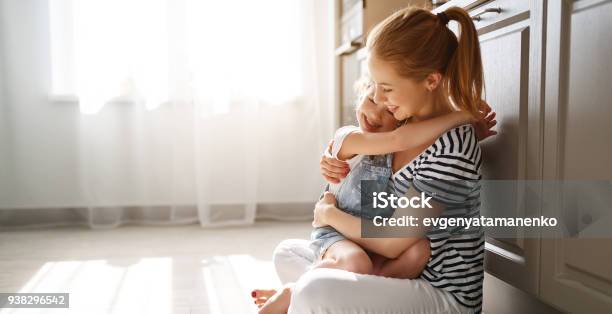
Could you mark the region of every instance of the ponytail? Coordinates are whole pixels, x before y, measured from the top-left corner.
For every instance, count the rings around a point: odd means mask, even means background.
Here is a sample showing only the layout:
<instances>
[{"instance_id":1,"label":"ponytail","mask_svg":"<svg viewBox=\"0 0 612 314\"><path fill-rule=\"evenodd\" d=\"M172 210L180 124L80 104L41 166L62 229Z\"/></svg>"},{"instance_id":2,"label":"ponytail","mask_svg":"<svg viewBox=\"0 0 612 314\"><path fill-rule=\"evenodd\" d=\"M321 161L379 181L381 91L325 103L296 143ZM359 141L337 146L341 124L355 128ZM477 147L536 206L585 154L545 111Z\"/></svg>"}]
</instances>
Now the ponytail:
<instances>
[{"instance_id":1,"label":"ponytail","mask_svg":"<svg viewBox=\"0 0 612 314\"><path fill-rule=\"evenodd\" d=\"M465 10L457 7L452 7L436 15L427 10L413 7L408 7L396 12L374 27L368 36L366 44L367 48L378 57L396 65L396 70L400 75L418 80L424 79L430 74L437 71L443 75L441 85L442 91L458 109L467 111L476 116L480 107L483 90L483 72L478 35L471 18ZM456 21L460 27L459 41L455 35L445 24L450 20Z\"/></svg>"},{"instance_id":2,"label":"ponytail","mask_svg":"<svg viewBox=\"0 0 612 314\"><path fill-rule=\"evenodd\" d=\"M451 7L444 12L448 19L456 21L460 27L460 34L457 47L451 57L446 68L445 79L443 83L449 95L455 104L460 108L468 111L475 115L477 114L480 107L484 86L481 56L479 41L477 32L471 18L465 10L457 7Z\"/></svg>"}]
</instances>

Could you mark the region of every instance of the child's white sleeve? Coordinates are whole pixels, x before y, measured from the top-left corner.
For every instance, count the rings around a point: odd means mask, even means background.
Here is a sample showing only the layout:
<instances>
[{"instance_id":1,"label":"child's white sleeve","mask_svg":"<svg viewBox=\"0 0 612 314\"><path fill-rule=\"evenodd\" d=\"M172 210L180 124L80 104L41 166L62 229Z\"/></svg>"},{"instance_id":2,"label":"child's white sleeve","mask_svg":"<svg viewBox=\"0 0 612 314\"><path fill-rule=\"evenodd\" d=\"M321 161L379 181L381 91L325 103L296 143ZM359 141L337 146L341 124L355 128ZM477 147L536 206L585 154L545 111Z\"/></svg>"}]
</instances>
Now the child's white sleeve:
<instances>
[{"instance_id":1,"label":"child's white sleeve","mask_svg":"<svg viewBox=\"0 0 612 314\"><path fill-rule=\"evenodd\" d=\"M360 130L358 127L351 125L347 126L345 126L340 128L336 131L333 139L333 143L331 153L332 157L337 158L339 158L337 156L342 146L343 142L348 135L355 132L359 132Z\"/></svg>"}]
</instances>

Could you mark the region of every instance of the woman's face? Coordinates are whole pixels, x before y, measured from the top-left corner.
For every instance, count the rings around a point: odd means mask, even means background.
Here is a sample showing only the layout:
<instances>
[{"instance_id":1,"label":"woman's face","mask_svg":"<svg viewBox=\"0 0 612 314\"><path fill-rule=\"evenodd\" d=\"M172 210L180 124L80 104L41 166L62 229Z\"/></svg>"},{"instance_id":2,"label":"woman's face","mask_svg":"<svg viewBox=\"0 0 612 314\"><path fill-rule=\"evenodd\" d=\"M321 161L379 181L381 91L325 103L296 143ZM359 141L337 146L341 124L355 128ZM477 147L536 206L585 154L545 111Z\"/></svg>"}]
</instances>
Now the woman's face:
<instances>
[{"instance_id":1,"label":"woman's face","mask_svg":"<svg viewBox=\"0 0 612 314\"><path fill-rule=\"evenodd\" d=\"M398 125L398 120L396 120L391 112L387 110L387 107L383 105L375 103L372 98L373 94L373 88L369 88L366 96L363 97L356 111L358 123L363 131L372 133L381 132L388 132L394 130Z\"/></svg>"},{"instance_id":2,"label":"woman's face","mask_svg":"<svg viewBox=\"0 0 612 314\"><path fill-rule=\"evenodd\" d=\"M368 66L374 87L374 95L373 100L378 104L386 106L396 119L401 121L422 114L429 109L428 106L431 102L432 94L428 88L427 79L420 82L411 79L399 76L391 63L385 61L378 58L373 54L370 54L368 61Z\"/></svg>"}]
</instances>

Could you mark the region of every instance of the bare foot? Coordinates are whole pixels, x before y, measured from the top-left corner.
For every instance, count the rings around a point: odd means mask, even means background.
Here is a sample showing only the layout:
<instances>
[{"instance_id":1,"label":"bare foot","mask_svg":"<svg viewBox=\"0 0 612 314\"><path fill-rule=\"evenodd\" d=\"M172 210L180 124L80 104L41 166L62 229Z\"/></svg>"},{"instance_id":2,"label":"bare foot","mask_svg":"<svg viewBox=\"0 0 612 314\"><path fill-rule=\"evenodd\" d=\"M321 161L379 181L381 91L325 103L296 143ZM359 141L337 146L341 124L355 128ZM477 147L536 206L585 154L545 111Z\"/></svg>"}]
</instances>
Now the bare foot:
<instances>
[{"instance_id":1,"label":"bare foot","mask_svg":"<svg viewBox=\"0 0 612 314\"><path fill-rule=\"evenodd\" d=\"M254 303L259 307L257 308L261 308L265 302L277 292L277 290L275 289L256 289L251 292L251 296L254 300Z\"/></svg>"},{"instance_id":2,"label":"bare foot","mask_svg":"<svg viewBox=\"0 0 612 314\"><path fill-rule=\"evenodd\" d=\"M293 284L286 284L273 295L267 299L267 300L260 308L258 314L286 314L290 305L291 291Z\"/></svg>"}]
</instances>

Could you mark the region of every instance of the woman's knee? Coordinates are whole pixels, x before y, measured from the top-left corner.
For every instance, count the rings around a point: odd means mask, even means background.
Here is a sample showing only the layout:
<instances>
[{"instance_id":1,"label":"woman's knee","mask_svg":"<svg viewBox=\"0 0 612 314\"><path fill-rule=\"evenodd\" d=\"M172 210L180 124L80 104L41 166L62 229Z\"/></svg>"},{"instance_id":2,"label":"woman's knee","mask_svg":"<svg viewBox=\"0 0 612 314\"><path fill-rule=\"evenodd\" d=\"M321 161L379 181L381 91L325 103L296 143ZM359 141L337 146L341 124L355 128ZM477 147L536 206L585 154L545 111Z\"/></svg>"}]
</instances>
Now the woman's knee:
<instances>
[{"instance_id":1,"label":"woman's knee","mask_svg":"<svg viewBox=\"0 0 612 314\"><path fill-rule=\"evenodd\" d=\"M291 256L293 254L292 253L290 249L292 242L293 244L293 239L287 239L282 241L277 245L273 251L272 258L275 265L279 262L286 258Z\"/></svg>"},{"instance_id":2,"label":"woman's knee","mask_svg":"<svg viewBox=\"0 0 612 314\"><path fill-rule=\"evenodd\" d=\"M312 263L314 259L314 254L308 246L308 241L300 239L288 239L280 242L276 247L273 252L272 260L278 276L283 283L296 281L307 269Z\"/></svg>"},{"instance_id":3,"label":"woman's knee","mask_svg":"<svg viewBox=\"0 0 612 314\"><path fill-rule=\"evenodd\" d=\"M301 239L285 239L278 244L274 249L272 258L275 263L280 261L281 262L286 259L291 259L298 258L305 261L312 262L314 259L314 254L308 245L308 241Z\"/></svg>"}]
</instances>

